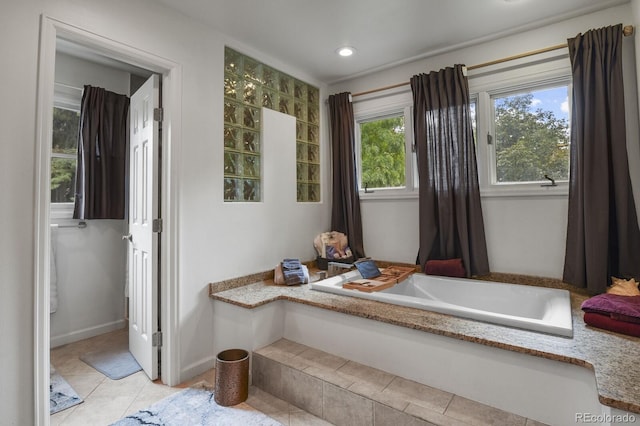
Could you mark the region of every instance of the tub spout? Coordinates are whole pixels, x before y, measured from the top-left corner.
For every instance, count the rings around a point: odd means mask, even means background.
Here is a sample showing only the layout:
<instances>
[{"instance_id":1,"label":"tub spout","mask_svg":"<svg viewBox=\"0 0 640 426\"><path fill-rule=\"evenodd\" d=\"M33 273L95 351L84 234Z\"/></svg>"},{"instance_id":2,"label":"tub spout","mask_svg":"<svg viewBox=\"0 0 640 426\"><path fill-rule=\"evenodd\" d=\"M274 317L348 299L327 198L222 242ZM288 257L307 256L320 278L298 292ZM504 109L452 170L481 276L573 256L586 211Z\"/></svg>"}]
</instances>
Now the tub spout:
<instances>
[{"instance_id":1,"label":"tub spout","mask_svg":"<svg viewBox=\"0 0 640 426\"><path fill-rule=\"evenodd\" d=\"M349 270L353 268L353 264L351 263L329 262L328 263L328 269L327 273L328 277L332 277L333 276L338 275Z\"/></svg>"}]
</instances>

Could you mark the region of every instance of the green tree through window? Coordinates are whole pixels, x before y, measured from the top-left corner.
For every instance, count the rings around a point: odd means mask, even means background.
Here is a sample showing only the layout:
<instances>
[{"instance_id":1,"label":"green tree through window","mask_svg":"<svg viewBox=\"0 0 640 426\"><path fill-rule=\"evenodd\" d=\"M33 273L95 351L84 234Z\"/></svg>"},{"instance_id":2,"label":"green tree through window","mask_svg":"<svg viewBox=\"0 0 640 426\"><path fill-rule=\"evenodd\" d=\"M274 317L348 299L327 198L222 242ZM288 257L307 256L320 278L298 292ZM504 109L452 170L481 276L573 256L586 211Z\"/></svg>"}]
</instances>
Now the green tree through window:
<instances>
[{"instance_id":1,"label":"green tree through window","mask_svg":"<svg viewBox=\"0 0 640 426\"><path fill-rule=\"evenodd\" d=\"M375 188L405 187L405 125L403 116L399 116L360 123L361 143L362 187Z\"/></svg>"},{"instance_id":2,"label":"green tree through window","mask_svg":"<svg viewBox=\"0 0 640 426\"><path fill-rule=\"evenodd\" d=\"M567 119L559 117L553 111L540 108L534 108L534 93L528 93L494 99L495 113L496 180L500 183L509 182L520 182L543 181L546 174L556 180L568 180L569 168L569 127ZM565 87L556 90L567 91Z\"/></svg>"},{"instance_id":3,"label":"green tree through window","mask_svg":"<svg viewBox=\"0 0 640 426\"><path fill-rule=\"evenodd\" d=\"M79 113L76 111L55 107L53 110L53 122L51 176L51 203L66 203L74 201L74 192L76 169L76 160L79 119Z\"/></svg>"}]
</instances>

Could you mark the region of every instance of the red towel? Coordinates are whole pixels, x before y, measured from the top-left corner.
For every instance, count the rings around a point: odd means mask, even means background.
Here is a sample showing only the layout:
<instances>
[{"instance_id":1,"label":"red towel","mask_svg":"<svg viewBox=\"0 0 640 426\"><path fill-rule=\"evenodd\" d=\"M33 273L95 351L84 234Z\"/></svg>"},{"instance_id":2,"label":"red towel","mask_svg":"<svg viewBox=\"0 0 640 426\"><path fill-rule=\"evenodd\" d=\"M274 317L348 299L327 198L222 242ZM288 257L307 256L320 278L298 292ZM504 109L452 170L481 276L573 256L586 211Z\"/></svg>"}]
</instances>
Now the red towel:
<instances>
[{"instance_id":1,"label":"red towel","mask_svg":"<svg viewBox=\"0 0 640 426\"><path fill-rule=\"evenodd\" d=\"M456 259L438 260L429 260L425 263L424 274L445 276L452 277L459 277L461 278L466 276L466 272L461 259L457 258Z\"/></svg>"},{"instance_id":2,"label":"red towel","mask_svg":"<svg viewBox=\"0 0 640 426\"><path fill-rule=\"evenodd\" d=\"M584 312L584 319L585 323L591 326L631 336L640 337L640 324L630 322L620 321L611 318L610 316L592 312Z\"/></svg>"}]
</instances>

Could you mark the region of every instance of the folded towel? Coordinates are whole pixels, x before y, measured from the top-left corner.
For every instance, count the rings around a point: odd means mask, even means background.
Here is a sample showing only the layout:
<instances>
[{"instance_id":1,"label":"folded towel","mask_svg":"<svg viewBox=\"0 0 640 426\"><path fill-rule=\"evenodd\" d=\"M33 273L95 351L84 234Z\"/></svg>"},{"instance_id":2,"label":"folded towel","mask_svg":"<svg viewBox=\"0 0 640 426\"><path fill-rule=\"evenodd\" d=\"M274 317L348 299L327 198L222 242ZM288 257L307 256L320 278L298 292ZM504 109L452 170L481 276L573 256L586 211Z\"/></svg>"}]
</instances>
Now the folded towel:
<instances>
[{"instance_id":1,"label":"folded towel","mask_svg":"<svg viewBox=\"0 0 640 426\"><path fill-rule=\"evenodd\" d=\"M360 260L354 263L357 269L360 273L363 279L369 279L379 277L381 273L374 260L370 259L366 259L364 260Z\"/></svg>"},{"instance_id":2,"label":"folded towel","mask_svg":"<svg viewBox=\"0 0 640 426\"><path fill-rule=\"evenodd\" d=\"M615 320L633 323L640 323L640 296L625 296L614 294L604 293L592 297L584 301L581 306L583 311L589 313L596 313L607 316Z\"/></svg>"},{"instance_id":3,"label":"folded towel","mask_svg":"<svg viewBox=\"0 0 640 426\"><path fill-rule=\"evenodd\" d=\"M620 321L611 318L610 316L591 312L585 312L584 317L585 323L591 326L627 335L640 337L640 324L630 322Z\"/></svg>"},{"instance_id":4,"label":"folded towel","mask_svg":"<svg viewBox=\"0 0 640 426\"><path fill-rule=\"evenodd\" d=\"M288 258L283 260L281 263L283 270L283 271L288 270L296 270L301 268L301 263L299 259Z\"/></svg>"},{"instance_id":5,"label":"folded towel","mask_svg":"<svg viewBox=\"0 0 640 426\"><path fill-rule=\"evenodd\" d=\"M456 259L438 260L428 260L425 264L424 270L425 274L432 275L436 275L452 277L457 277L461 278L466 276L466 272L461 259L455 258Z\"/></svg>"},{"instance_id":6,"label":"folded towel","mask_svg":"<svg viewBox=\"0 0 640 426\"><path fill-rule=\"evenodd\" d=\"M287 285L295 285L307 283L309 282L309 277L308 270L306 266L302 265L299 259L284 259L281 263L282 274L284 278L284 283Z\"/></svg>"}]
</instances>

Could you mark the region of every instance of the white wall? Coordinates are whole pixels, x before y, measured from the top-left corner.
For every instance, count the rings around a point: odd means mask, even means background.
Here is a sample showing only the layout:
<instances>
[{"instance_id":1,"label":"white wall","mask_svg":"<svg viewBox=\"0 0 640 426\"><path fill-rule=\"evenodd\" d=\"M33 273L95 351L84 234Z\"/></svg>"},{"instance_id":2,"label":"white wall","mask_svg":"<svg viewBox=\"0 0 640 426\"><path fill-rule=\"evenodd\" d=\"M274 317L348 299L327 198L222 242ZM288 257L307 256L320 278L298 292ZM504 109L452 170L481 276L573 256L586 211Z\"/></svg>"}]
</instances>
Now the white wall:
<instances>
[{"instance_id":1,"label":"white wall","mask_svg":"<svg viewBox=\"0 0 640 426\"><path fill-rule=\"evenodd\" d=\"M482 203L490 267L492 271L558 278L562 277L564 261L568 202L566 196L532 197L496 197L482 196ZM458 63L473 65L563 43L569 38L587 30L620 23L629 24L631 5L623 5L535 30L409 63L359 78L334 84L328 90L329 94L347 91L355 93L408 81L412 75L435 70ZM418 200L385 201L367 200L362 202L363 229L366 254L376 258L408 262L415 262L418 247ZM637 96L628 96L628 137L630 167L635 186L637 205L640 205L640 159L638 144ZM636 93L634 60L627 60L625 86L631 85L627 93ZM626 53L633 45L633 40L627 37L624 42ZM358 105L358 98L355 98L354 111Z\"/></svg>"},{"instance_id":2,"label":"white wall","mask_svg":"<svg viewBox=\"0 0 640 426\"><path fill-rule=\"evenodd\" d=\"M177 183L179 194L179 275L178 279L180 364L183 379L212 365L215 358L211 336L213 310L207 289L210 282L270 269L285 256L313 257L313 237L329 226L328 185L324 184L321 203L292 205L276 211L286 226L272 227L273 211L264 204L223 203L223 68L225 43L321 89L321 100L327 96L322 84L283 62L246 48L201 25L150 0L79 1L71 0L27 0L4 5L0 18L3 35L0 39L0 57L4 58L2 66L2 93L5 100L0 106L0 127L2 134L0 149L0 172L3 200L0 217L3 235L0 239L0 281L3 295L0 301L0 363L5 367L0 394L0 410L3 414L3 424L14 425L33 424L34 276L34 208L36 141L36 103L40 14L44 14L110 39L180 64L182 73L180 107L182 119ZM326 130L323 126L321 132L323 179L328 175ZM321 122L325 120L322 109Z\"/></svg>"},{"instance_id":3,"label":"white wall","mask_svg":"<svg viewBox=\"0 0 640 426\"><path fill-rule=\"evenodd\" d=\"M124 326L124 295L126 259L126 245L121 239L126 226L124 220L95 220L87 222L87 228L66 228L52 229L51 240L55 253L59 305L57 311L50 316L50 325L51 348L57 346L89 337ZM130 73L124 71L98 64L62 53L56 53L55 82L82 90L85 83L121 94L129 94ZM72 225L78 222L53 216L51 224Z\"/></svg>"},{"instance_id":4,"label":"white wall","mask_svg":"<svg viewBox=\"0 0 640 426\"><path fill-rule=\"evenodd\" d=\"M50 316L51 348L124 327L124 307L125 261L126 246L121 239L123 232L123 223L119 220L102 220L100 221L88 221L88 225L85 229L71 228L52 229L52 242L55 251L59 301L57 311Z\"/></svg>"}]
</instances>

